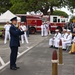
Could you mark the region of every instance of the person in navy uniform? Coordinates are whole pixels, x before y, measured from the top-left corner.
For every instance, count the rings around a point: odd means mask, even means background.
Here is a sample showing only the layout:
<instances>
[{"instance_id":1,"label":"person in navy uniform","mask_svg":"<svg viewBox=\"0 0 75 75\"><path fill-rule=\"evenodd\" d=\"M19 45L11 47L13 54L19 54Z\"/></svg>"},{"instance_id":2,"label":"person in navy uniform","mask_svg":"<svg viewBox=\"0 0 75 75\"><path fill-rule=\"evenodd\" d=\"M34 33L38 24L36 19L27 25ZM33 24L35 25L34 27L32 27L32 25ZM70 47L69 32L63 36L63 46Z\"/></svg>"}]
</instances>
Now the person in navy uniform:
<instances>
[{"instance_id":1,"label":"person in navy uniform","mask_svg":"<svg viewBox=\"0 0 75 75\"><path fill-rule=\"evenodd\" d=\"M10 47L11 51L10 58L10 69L12 70L16 70L20 68L18 67L17 67L16 63L18 51L18 47L20 46L19 36L23 34L25 34L23 33L27 31L27 29L22 31L21 31L19 27L19 30L16 26L17 22L17 17L15 17L10 20L12 22L11 25L9 32L10 32Z\"/></svg>"}]
</instances>

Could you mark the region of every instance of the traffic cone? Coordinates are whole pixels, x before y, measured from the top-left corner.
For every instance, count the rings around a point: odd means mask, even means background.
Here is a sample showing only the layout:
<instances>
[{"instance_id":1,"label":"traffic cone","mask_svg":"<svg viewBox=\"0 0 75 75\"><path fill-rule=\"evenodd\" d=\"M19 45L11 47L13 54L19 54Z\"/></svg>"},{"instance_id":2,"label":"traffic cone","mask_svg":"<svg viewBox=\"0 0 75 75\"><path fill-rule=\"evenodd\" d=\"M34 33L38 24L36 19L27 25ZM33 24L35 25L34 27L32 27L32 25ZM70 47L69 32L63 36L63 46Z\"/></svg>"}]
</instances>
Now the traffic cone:
<instances>
[{"instance_id":1,"label":"traffic cone","mask_svg":"<svg viewBox=\"0 0 75 75\"><path fill-rule=\"evenodd\" d=\"M57 51L55 51L57 50L53 51L52 60L52 75L58 75L58 62L57 55Z\"/></svg>"}]
</instances>

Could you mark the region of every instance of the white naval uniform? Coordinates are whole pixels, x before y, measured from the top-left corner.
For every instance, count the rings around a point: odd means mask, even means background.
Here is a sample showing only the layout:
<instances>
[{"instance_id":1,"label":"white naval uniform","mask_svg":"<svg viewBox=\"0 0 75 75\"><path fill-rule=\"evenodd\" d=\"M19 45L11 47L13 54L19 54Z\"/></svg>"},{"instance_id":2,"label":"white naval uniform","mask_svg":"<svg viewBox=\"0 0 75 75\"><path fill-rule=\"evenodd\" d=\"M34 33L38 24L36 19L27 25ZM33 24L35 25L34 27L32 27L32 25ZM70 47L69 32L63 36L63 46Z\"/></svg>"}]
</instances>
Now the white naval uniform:
<instances>
[{"instance_id":1,"label":"white naval uniform","mask_svg":"<svg viewBox=\"0 0 75 75\"><path fill-rule=\"evenodd\" d=\"M61 33L58 32L57 36L55 37L54 46L58 48L59 46L59 42L61 38Z\"/></svg>"},{"instance_id":2,"label":"white naval uniform","mask_svg":"<svg viewBox=\"0 0 75 75\"><path fill-rule=\"evenodd\" d=\"M7 38L9 38L10 41L10 35L9 30L11 25L9 24L7 24L4 26L5 32L4 44L8 43L7 42Z\"/></svg>"},{"instance_id":3,"label":"white naval uniform","mask_svg":"<svg viewBox=\"0 0 75 75\"><path fill-rule=\"evenodd\" d=\"M23 42L24 44L24 38L27 44L28 42L29 44L28 40L26 32L25 31L23 35L21 35L22 44ZM19 26L23 29L21 30L26 30L26 26Z\"/></svg>"},{"instance_id":4,"label":"white naval uniform","mask_svg":"<svg viewBox=\"0 0 75 75\"><path fill-rule=\"evenodd\" d=\"M41 26L41 36L45 36L45 25L43 23Z\"/></svg>"},{"instance_id":5,"label":"white naval uniform","mask_svg":"<svg viewBox=\"0 0 75 75\"><path fill-rule=\"evenodd\" d=\"M62 48L65 49L66 49L67 44L71 44L72 40L72 34L70 32L69 36L67 33L66 40L65 38L62 42ZM65 39L65 43L64 41Z\"/></svg>"},{"instance_id":6,"label":"white naval uniform","mask_svg":"<svg viewBox=\"0 0 75 75\"><path fill-rule=\"evenodd\" d=\"M59 47L59 43L61 36L61 35L58 31L58 35L57 33L55 33L54 37L49 40L49 45L52 46L52 45L56 47Z\"/></svg>"},{"instance_id":7,"label":"white naval uniform","mask_svg":"<svg viewBox=\"0 0 75 75\"><path fill-rule=\"evenodd\" d=\"M45 28L45 36L49 35L48 34L48 24L44 24Z\"/></svg>"},{"instance_id":8,"label":"white naval uniform","mask_svg":"<svg viewBox=\"0 0 75 75\"><path fill-rule=\"evenodd\" d=\"M62 43L64 40L65 40L68 34L66 32L64 35L64 32L61 36Z\"/></svg>"}]
</instances>

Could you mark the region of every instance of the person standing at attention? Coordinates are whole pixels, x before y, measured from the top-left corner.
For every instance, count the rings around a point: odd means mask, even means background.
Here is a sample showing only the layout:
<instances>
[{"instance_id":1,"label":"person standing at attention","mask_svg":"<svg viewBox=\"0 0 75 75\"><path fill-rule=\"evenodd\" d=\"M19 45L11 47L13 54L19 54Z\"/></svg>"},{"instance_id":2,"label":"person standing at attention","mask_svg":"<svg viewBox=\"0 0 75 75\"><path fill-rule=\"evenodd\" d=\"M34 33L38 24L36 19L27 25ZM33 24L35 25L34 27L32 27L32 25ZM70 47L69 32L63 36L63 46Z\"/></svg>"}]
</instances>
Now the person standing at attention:
<instances>
[{"instance_id":1,"label":"person standing at attention","mask_svg":"<svg viewBox=\"0 0 75 75\"><path fill-rule=\"evenodd\" d=\"M10 41L10 35L9 30L11 25L10 25L8 21L7 21L6 25L4 27L5 32L4 43L5 44L7 43L7 39L8 37Z\"/></svg>"},{"instance_id":2,"label":"person standing at attention","mask_svg":"<svg viewBox=\"0 0 75 75\"><path fill-rule=\"evenodd\" d=\"M19 30L16 26L17 22L17 17L13 17L10 21L11 21L11 26L9 31L10 33L10 47L11 51L10 58L10 69L12 70L16 70L20 68L18 67L17 67L16 63L18 51L18 47L20 47L20 43L19 38L20 35L24 34L25 31L26 33L27 29L22 31L21 31L19 26Z\"/></svg>"},{"instance_id":3,"label":"person standing at attention","mask_svg":"<svg viewBox=\"0 0 75 75\"><path fill-rule=\"evenodd\" d=\"M25 31L23 35L21 35L22 45L24 42L24 38L27 44L30 42L28 42L28 38L26 33ZM22 22L21 27L20 25L21 31L22 31L26 29L26 25L25 27L24 22Z\"/></svg>"}]
</instances>

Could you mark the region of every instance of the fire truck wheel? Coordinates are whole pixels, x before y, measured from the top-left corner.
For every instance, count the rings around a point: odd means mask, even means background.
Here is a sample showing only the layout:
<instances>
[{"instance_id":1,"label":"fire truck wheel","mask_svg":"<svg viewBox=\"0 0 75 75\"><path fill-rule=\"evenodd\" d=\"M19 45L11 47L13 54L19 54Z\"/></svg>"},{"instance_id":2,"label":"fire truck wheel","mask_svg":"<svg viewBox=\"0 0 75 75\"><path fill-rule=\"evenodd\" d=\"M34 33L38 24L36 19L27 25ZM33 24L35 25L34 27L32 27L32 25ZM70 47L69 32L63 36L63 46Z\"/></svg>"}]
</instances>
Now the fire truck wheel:
<instances>
[{"instance_id":1,"label":"fire truck wheel","mask_svg":"<svg viewBox=\"0 0 75 75\"><path fill-rule=\"evenodd\" d=\"M36 30L34 27L31 27L29 30L30 34L35 34Z\"/></svg>"},{"instance_id":2,"label":"fire truck wheel","mask_svg":"<svg viewBox=\"0 0 75 75\"><path fill-rule=\"evenodd\" d=\"M62 27L59 26L55 29L59 29L60 32L62 32Z\"/></svg>"}]
</instances>

